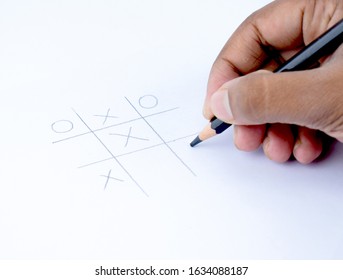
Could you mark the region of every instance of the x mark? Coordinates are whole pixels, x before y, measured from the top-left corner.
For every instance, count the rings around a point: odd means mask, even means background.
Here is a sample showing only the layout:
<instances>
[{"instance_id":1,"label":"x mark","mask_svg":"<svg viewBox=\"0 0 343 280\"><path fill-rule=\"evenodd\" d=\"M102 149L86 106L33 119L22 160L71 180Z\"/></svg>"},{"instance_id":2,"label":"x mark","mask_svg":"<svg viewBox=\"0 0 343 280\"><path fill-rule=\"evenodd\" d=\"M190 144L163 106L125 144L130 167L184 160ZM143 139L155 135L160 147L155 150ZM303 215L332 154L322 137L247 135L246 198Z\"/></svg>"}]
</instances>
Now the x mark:
<instances>
[{"instance_id":1,"label":"x mark","mask_svg":"<svg viewBox=\"0 0 343 280\"><path fill-rule=\"evenodd\" d=\"M126 138L125 148L126 146L127 148L128 143L130 138L144 141L149 141L149 139L133 136L131 135L132 127L130 127L129 130L128 134L123 134L113 133L109 133L109 135L121 136Z\"/></svg>"},{"instance_id":2,"label":"x mark","mask_svg":"<svg viewBox=\"0 0 343 280\"><path fill-rule=\"evenodd\" d=\"M106 115L95 115L93 116L100 117L104 118L103 125L105 124L108 118L118 118L117 116L113 116L109 115L110 109L110 107L107 111Z\"/></svg>"},{"instance_id":3,"label":"x mark","mask_svg":"<svg viewBox=\"0 0 343 280\"><path fill-rule=\"evenodd\" d=\"M104 191L107 187L108 183L110 179L118 181L123 182L123 180L113 177L111 177L111 174L112 170L109 170L108 174L106 175L101 175L99 176L107 178L106 179L105 185L104 187Z\"/></svg>"}]
</instances>

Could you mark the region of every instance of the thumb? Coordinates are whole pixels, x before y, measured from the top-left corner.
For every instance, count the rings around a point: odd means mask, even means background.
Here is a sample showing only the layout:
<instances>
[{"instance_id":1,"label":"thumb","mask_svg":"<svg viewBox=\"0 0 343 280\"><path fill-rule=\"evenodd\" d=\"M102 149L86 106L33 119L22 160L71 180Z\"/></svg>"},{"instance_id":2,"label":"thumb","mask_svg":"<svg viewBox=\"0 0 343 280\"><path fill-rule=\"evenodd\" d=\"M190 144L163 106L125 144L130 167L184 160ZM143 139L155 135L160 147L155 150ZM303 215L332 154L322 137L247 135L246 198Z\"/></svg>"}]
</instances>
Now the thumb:
<instances>
[{"instance_id":1,"label":"thumb","mask_svg":"<svg viewBox=\"0 0 343 280\"><path fill-rule=\"evenodd\" d=\"M294 72L274 73L262 70L237 78L226 83L214 93L211 99L211 108L215 116L225 122L242 125L250 125L270 123L281 123L294 124L324 131L325 132L330 131L343 115L342 109L343 95L337 90L337 86L332 83L340 79L333 78L330 72L326 69L317 68L312 70Z\"/></svg>"}]
</instances>

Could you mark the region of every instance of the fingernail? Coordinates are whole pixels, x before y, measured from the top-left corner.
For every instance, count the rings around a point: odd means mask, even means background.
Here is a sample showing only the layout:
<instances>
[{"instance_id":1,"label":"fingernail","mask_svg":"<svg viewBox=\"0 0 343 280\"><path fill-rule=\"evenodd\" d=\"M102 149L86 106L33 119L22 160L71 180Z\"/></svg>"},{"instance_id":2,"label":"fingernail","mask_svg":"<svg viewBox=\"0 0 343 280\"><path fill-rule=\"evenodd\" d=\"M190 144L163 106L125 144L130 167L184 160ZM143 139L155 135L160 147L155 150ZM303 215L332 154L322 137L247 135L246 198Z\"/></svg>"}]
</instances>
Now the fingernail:
<instances>
[{"instance_id":1,"label":"fingernail","mask_svg":"<svg viewBox=\"0 0 343 280\"><path fill-rule=\"evenodd\" d=\"M263 150L268 159L272 160L272 158L269 153L270 138L268 137L266 137L263 142Z\"/></svg>"},{"instance_id":2,"label":"fingernail","mask_svg":"<svg viewBox=\"0 0 343 280\"><path fill-rule=\"evenodd\" d=\"M229 102L229 98L228 91L226 87L222 87L214 93L211 99L211 107L214 114L217 118L221 120L230 123L234 122L233 121L233 116L231 108Z\"/></svg>"},{"instance_id":3,"label":"fingernail","mask_svg":"<svg viewBox=\"0 0 343 280\"><path fill-rule=\"evenodd\" d=\"M295 154L297 149L302 145L300 144L302 144L300 139L297 139L294 145L293 150L293 154Z\"/></svg>"}]
</instances>

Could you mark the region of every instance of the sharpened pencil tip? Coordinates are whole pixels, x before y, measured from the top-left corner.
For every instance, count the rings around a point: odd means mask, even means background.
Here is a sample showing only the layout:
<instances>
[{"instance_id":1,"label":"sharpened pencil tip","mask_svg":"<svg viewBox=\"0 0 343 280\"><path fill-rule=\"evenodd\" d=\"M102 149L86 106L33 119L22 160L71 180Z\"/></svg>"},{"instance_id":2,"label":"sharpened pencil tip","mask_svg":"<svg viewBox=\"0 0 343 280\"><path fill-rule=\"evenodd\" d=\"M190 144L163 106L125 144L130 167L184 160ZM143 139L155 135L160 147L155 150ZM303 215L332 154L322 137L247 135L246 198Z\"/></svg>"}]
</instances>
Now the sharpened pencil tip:
<instances>
[{"instance_id":1,"label":"sharpened pencil tip","mask_svg":"<svg viewBox=\"0 0 343 280\"><path fill-rule=\"evenodd\" d=\"M198 135L190 144L191 147L193 147L198 144L202 142L202 141L199 137Z\"/></svg>"}]
</instances>

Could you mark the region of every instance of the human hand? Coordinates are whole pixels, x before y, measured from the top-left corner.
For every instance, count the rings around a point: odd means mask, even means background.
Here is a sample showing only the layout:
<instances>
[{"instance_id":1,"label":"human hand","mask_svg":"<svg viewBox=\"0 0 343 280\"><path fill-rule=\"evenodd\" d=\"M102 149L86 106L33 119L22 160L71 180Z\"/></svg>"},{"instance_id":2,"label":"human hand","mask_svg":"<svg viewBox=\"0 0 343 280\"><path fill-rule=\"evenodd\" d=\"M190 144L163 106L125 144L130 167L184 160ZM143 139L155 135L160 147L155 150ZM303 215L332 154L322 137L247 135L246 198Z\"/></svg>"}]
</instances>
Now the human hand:
<instances>
[{"instance_id":1,"label":"human hand","mask_svg":"<svg viewBox=\"0 0 343 280\"><path fill-rule=\"evenodd\" d=\"M262 69L273 70L282 62L290 57L323 33L343 17L343 1L328 1L280 0L273 2L250 16L236 31L228 41L214 63L210 74L207 93L204 106L204 116L209 119L214 115L224 121L235 124L235 144L239 149L247 151L256 150L262 143L265 154L274 161L281 162L288 160L292 153L297 160L302 163L309 163L318 157L322 151L322 138L318 130L343 142L343 80L341 76L343 72L343 45L333 55L322 60L319 68L303 71L274 74Z\"/></svg>"}]
</instances>

